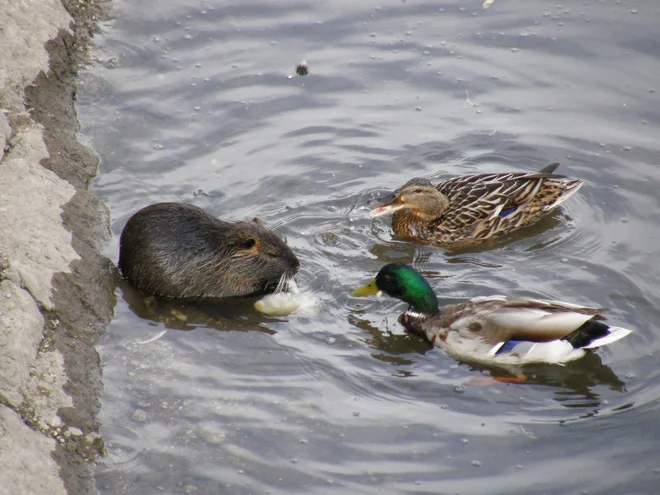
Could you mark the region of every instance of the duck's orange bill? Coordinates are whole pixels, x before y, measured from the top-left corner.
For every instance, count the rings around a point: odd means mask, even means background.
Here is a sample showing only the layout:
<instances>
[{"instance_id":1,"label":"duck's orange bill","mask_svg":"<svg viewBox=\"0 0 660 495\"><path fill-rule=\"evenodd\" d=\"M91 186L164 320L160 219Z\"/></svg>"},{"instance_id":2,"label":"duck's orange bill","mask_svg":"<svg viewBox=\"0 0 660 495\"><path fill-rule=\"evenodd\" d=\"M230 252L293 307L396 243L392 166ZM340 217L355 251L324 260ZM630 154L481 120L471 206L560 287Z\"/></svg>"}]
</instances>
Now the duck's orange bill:
<instances>
[{"instance_id":1,"label":"duck's orange bill","mask_svg":"<svg viewBox=\"0 0 660 495\"><path fill-rule=\"evenodd\" d=\"M393 213L402 209L405 208L405 204L398 202L398 198L391 203L381 206L371 210L370 215L372 218L388 214Z\"/></svg>"}]
</instances>

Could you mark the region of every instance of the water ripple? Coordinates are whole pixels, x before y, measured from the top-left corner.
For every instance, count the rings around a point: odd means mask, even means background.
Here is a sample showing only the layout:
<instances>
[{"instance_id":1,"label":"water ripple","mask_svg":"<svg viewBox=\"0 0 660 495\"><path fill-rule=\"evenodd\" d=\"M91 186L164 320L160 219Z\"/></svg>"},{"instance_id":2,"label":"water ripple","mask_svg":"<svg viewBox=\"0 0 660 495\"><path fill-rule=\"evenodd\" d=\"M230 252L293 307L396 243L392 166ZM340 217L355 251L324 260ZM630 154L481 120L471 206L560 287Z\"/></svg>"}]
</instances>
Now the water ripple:
<instances>
[{"instance_id":1,"label":"water ripple","mask_svg":"<svg viewBox=\"0 0 660 495\"><path fill-rule=\"evenodd\" d=\"M372 2L350 3L170 1L154 6L115 0L116 19L97 40L97 64L86 69L78 102L83 128L103 161L95 190L110 205L116 235L136 209L157 201L189 201L227 220L259 217L287 241L301 261L298 284L321 301L319 316L266 317L252 310L253 299L217 305L189 305L149 299L120 283L116 316L100 345L104 365L103 432L109 455L98 467L96 479L100 493L316 493L525 493L652 493L657 484L654 434L660 394L657 369L659 308L658 231L658 111L656 19L658 7L610 4L571 6L495 3L488 9L460 3ZM443 304L496 293L557 299L610 308L609 320L635 330L629 338L566 366L526 367L527 383L492 382L498 371L457 362L404 331L395 320L406 305L390 298L352 299L350 289L366 282L385 262L410 262L426 274ZM472 173L537 170L551 162L561 162L560 173L587 181L576 197L538 223L486 246L449 251L395 239L389 218L369 219L368 201L418 175L436 180ZM295 64L306 57L311 74L296 77ZM117 236L104 249L116 261ZM160 339L139 344L165 331Z\"/></svg>"}]
</instances>

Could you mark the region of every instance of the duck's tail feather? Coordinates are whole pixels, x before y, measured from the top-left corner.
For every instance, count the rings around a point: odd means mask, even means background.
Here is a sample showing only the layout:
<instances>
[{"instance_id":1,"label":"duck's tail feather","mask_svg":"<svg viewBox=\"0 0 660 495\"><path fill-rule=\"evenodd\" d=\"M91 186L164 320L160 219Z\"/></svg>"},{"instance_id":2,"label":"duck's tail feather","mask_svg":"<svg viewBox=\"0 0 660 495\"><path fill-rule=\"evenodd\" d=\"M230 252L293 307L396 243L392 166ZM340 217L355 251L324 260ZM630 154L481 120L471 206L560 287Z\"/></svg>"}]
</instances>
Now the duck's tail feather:
<instances>
[{"instance_id":1,"label":"duck's tail feather","mask_svg":"<svg viewBox=\"0 0 660 495\"><path fill-rule=\"evenodd\" d=\"M606 345L616 341L630 334L631 330L618 327L612 327L593 318L584 323L577 329L562 339L570 343L573 347L578 348L592 349Z\"/></svg>"},{"instance_id":2,"label":"duck's tail feather","mask_svg":"<svg viewBox=\"0 0 660 495\"><path fill-rule=\"evenodd\" d=\"M583 346L582 348L591 349L607 345L623 338L630 334L632 330L624 328L618 327L609 327L609 333L604 336L591 341L588 345Z\"/></svg>"},{"instance_id":3,"label":"duck's tail feather","mask_svg":"<svg viewBox=\"0 0 660 495\"><path fill-rule=\"evenodd\" d=\"M564 183L565 188L562 194L552 203L543 207L543 211L549 211L566 201L580 189L584 183L584 180L580 179L576 179Z\"/></svg>"},{"instance_id":4,"label":"duck's tail feather","mask_svg":"<svg viewBox=\"0 0 660 495\"><path fill-rule=\"evenodd\" d=\"M557 162L546 166L538 171L539 174L546 174L550 175L554 173L554 172L560 165L561 164Z\"/></svg>"}]
</instances>

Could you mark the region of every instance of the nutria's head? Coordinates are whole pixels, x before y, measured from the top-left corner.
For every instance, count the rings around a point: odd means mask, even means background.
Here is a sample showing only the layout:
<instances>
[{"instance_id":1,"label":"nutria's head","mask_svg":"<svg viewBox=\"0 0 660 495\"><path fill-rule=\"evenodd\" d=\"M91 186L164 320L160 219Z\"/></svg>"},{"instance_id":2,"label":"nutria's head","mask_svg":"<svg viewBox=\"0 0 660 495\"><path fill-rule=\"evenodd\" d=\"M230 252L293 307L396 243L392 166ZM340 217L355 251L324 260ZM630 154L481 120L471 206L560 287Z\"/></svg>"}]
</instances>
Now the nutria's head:
<instances>
[{"instance_id":1,"label":"nutria's head","mask_svg":"<svg viewBox=\"0 0 660 495\"><path fill-rule=\"evenodd\" d=\"M219 257L216 267L216 272L223 285L232 288L236 295L248 295L274 291L278 286L282 286L298 272L299 266L299 261L287 244L256 220L247 222L237 222L229 224L227 230L218 234L215 240L218 244L219 251L225 250L227 256Z\"/></svg>"},{"instance_id":2,"label":"nutria's head","mask_svg":"<svg viewBox=\"0 0 660 495\"><path fill-rule=\"evenodd\" d=\"M258 220L233 222L222 221L195 206L176 203L161 203L146 207L138 212L128 221L121 235L119 265L123 274L131 283L148 292L174 298L217 298L258 294L272 291L293 277L299 269L299 262L287 244L265 227Z\"/></svg>"}]
</instances>

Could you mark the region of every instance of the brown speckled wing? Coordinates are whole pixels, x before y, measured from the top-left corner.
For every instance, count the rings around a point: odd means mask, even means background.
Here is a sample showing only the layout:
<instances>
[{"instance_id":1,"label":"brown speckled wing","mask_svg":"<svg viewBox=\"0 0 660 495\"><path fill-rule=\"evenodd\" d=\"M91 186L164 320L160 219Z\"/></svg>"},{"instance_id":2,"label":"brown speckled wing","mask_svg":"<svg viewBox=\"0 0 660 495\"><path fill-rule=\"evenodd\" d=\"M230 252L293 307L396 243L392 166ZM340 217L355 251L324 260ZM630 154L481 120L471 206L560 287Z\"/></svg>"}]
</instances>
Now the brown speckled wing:
<instances>
[{"instance_id":1,"label":"brown speckled wing","mask_svg":"<svg viewBox=\"0 0 660 495\"><path fill-rule=\"evenodd\" d=\"M443 243L442 236L449 236L477 240L495 237L535 221L563 196L583 184L578 180L565 180L564 176L539 173L528 173L515 172L498 174L486 174L458 177L442 182L435 187L449 199L449 206L443 217L437 220L432 228L437 231L437 239ZM500 211L515 207L519 208L510 214L503 216L497 215Z\"/></svg>"}]
</instances>

